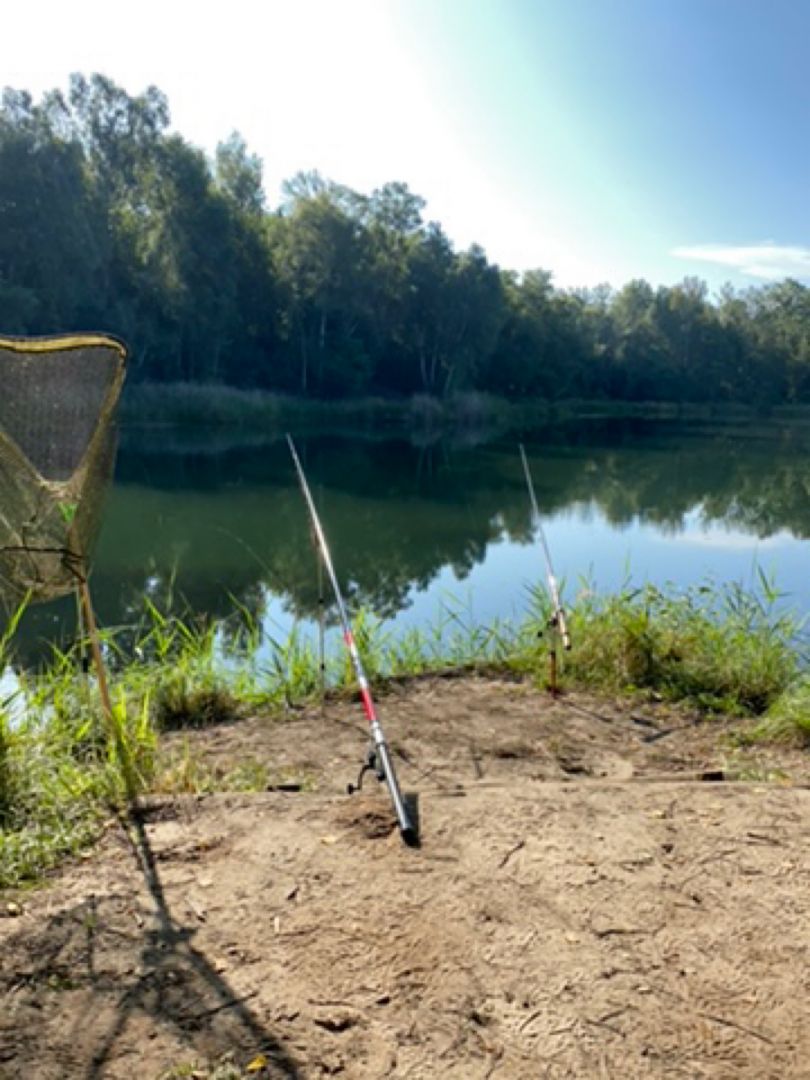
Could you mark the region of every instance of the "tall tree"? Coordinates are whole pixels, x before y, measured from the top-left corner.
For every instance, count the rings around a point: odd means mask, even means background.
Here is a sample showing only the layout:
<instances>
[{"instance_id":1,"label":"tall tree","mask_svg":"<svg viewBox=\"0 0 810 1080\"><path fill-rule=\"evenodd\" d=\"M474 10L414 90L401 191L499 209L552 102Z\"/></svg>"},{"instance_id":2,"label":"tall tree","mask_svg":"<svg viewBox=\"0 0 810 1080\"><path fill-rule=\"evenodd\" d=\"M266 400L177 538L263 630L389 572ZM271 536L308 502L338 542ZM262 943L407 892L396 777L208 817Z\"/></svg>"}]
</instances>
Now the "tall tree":
<instances>
[{"instance_id":1,"label":"tall tree","mask_svg":"<svg viewBox=\"0 0 810 1080\"><path fill-rule=\"evenodd\" d=\"M216 150L215 167L215 176L218 187L233 203L242 212L249 215L261 215L265 205L265 196L263 188L263 167L260 157L249 152L244 138L237 132L233 132L226 141L219 143Z\"/></svg>"},{"instance_id":2,"label":"tall tree","mask_svg":"<svg viewBox=\"0 0 810 1080\"><path fill-rule=\"evenodd\" d=\"M83 155L79 144L54 137L48 110L33 105L30 96L6 90L0 109L0 323L7 332L42 332L76 328L84 322L93 322L105 309L99 291L103 275L103 252L100 240L105 226L98 206L85 180Z\"/></svg>"}]
</instances>

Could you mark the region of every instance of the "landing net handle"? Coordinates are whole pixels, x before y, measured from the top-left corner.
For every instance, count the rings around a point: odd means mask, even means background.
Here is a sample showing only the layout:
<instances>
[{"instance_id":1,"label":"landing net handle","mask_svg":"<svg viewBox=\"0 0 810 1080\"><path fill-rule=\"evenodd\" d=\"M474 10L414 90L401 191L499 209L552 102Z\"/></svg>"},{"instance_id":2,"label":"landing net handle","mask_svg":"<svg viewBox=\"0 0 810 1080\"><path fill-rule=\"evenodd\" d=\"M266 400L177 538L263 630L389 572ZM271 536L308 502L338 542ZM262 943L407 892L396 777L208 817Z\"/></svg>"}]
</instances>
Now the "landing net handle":
<instances>
[{"instance_id":1,"label":"landing net handle","mask_svg":"<svg viewBox=\"0 0 810 1080\"><path fill-rule=\"evenodd\" d=\"M395 772L393 761L377 716L369 685L356 644L348 614L333 565L327 542L304 471L291 436L287 434L287 440L305 502L308 510L320 555L334 593L345 644L357 679L364 710L369 724L372 741L369 763L380 779L387 784L402 838L408 845L416 845L418 838L416 828L405 805Z\"/></svg>"}]
</instances>

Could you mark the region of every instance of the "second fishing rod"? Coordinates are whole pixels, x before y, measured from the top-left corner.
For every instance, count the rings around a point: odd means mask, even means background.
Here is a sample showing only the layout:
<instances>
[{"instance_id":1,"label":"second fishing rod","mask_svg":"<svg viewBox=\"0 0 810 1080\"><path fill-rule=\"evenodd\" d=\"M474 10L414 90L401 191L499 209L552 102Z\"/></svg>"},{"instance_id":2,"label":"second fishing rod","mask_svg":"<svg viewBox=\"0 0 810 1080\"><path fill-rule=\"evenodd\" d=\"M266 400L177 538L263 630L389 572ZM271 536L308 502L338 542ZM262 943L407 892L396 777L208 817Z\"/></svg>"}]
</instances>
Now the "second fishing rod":
<instances>
[{"instance_id":1,"label":"second fishing rod","mask_svg":"<svg viewBox=\"0 0 810 1080\"><path fill-rule=\"evenodd\" d=\"M533 521L536 526L544 554L548 587L552 605L552 609L548 624L551 639L549 652L550 670L549 690L553 694L558 694L556 641L558 637L566 651L571 650L571 640L568 628L566 614L562 606L558 585L552 564L550 551L541 518L529 465L525 450L521 442L519 448L530 499Z\"/></svg>"},{"instance_id":2,"label":"second fishing rod","mask_svg":"<svg viewBox=\"0 0 810 1080\"><path fill-rule=\"evenodd\" d=\"M348 613L337 578L326 539L309 486L292 437L288 433L287 441L311 522L317 549L333 591L346 647L355 673L365 714L370 728L371 744L366 762L361 771L357 786L359 787L365 771L373 771L379 780L387 784L402 839L409 846L417 846L419 841L418 830L406 806L397 778L392 758L379 721L369 685L356 644Z\"/></svg>"}]
</instances>

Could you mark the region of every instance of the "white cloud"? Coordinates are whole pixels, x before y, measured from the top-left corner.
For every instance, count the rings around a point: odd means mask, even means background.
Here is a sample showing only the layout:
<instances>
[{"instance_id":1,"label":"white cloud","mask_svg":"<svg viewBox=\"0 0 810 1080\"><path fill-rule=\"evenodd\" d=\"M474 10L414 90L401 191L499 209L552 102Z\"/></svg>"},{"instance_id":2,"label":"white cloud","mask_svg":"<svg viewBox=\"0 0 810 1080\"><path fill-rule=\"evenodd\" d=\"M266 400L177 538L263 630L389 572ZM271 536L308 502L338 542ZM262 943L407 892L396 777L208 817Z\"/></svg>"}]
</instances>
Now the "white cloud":
<instances>
[{"instance_id":1,"label":"white cloud","mask_svg":"<svg viewBox=\"0 0 810 1080\"><path fill-rule=\"evenodd\" d=\"M776 244L770 241L740 246L717 244L676 247L671 253L675 257L713 263L746 275L767 280L776 280L789 277L801 280L810 279L810 248Z\"/></svg>"}]
</instances>

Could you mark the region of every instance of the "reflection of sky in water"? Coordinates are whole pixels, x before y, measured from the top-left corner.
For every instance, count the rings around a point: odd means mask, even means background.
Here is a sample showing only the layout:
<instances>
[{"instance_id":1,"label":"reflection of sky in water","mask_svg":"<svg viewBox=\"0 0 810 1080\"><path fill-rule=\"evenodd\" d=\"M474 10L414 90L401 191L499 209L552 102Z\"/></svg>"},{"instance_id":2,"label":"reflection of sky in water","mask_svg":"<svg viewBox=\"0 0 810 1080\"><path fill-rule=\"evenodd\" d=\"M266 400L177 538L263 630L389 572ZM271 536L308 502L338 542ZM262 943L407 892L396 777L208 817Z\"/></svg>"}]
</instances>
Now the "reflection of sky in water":
<instances>
[{"instance_id":1,"label":"reflection of sky in water","mask_svg":"<svg viewBox=\"0 0 810 1080\"><path fill-rule=\"evenodd\" d=\"M760 567L786 595L791 606L810 613L810 588L805 567L808 543L792 534L810 535L810 438L771 433L768 442L668 428L649 431L577 429L581 443L538 439L529 455L541 505L545 530L567 607L585 584L603 592L646 582L683 588L709 581L757 585ZM486 625L497 619L520 620L530 607L529 590L545 590L545 569L540 541L511 542L505 534L528 535L529 501L519 458L512 442L460 449L436 447L430 457L401 439L375 443L355 438L313 436L304 446L339 577L351 602L354 593L367 598L370 609L390 611L404 598L404 606L387 625L396 631L447 622L449 608L465 624ZM202 456L194 450L146 454L132 448L119 460L120 476L110 495L91 583L101 625L110 628L130 627L142 611L144 592L160 606L169 591L193 612L220 618L233 611L232 596L251 610L262 607L267 634L283 641L295 623L291 611L317 611L315 559L310 549L305 510L284 445L259 448L237 446L234 450ZM76 605L69 599L28 612L21 626L26 663L47 661L50 641L71 644ZM315 624L310 616L302 625L311 640ZM452 566L471 565L468 575L458 577ZM749 527L771 534L766 540L744 530Z\"/></svg>"},{"instance_id":2,"label":"reflection of sky in water","mask_svg":"<svg viewBox=\"0 0 810 1080\"><path fill-rule=\"evenodd\" d=\"M629 580L634 584L652 582L662 586L670 582L681 589L705 581L737 581L749 587L758 584L758 566L767 574L773 573L780 590L788 595L791 606L810 609L810 583L807 578L807 545L782 531L765 541L714 525L701 527L699 511L690 513L683 533L662 534L656 527L634 523L618 531L604 521L593 507L588 508L586 525L581 511L571 510L543 522L556 575L563 588L563 602L570 605L584 585L605 593L617 590ZM468 577L461 582L446 568L428 591L412 596L412 606L395 620L412 625L430 616L436 605L436 593L443 590L462 599L469 595L475 619L483 623L497 616L520 616L526 609L527 588L546 578L541 544L519 545L503 541L489 547L485 563L475 567Z\"/></svg>"},{"instance_id":3,"label":"reflection of sky in water","mask_svg":"<svg viewBox=\"0 0 810 1080\"><path fill-rule=\"evenodd\" d=\"M5 715L13 722L20 719L23 713L22 702L18 695L19 687L19 680L11 668L7 668L0 673L0 707Z\"/></svg>"},{"instance_id":4,"label":"reflection of sky in water","mask_svg":"<svg viewBox=\"0 0 810 1080\"><path fill-rule=\"evenodd\" d=\"M569 607L584 588L609 593L627 585L650 583L682 589L706 582L736 582L753 589L759 585L759 571L774 579L787 607L810 612L810 583L807 572L807 544L784 530L764 539L713 523L704 525L700 507L685 515L683 530L662 532L659 526L634 522L618 528L608 523L593 504L583 504L543 520L544 526L564 604ZM540 538L532 544L517 544L505 539L488 545L486 556L465 578L458 578L450 567L443 568L426 589L410 590L407 606L387 625L400 631L437 623L446 607L459 612L462 619L481 625L502 617L519 621L527 613L529 588L547 580ZM294 622L281 601L269 594L265 620L273 633L288 631Z\"/></svg>"}]
</instances>

